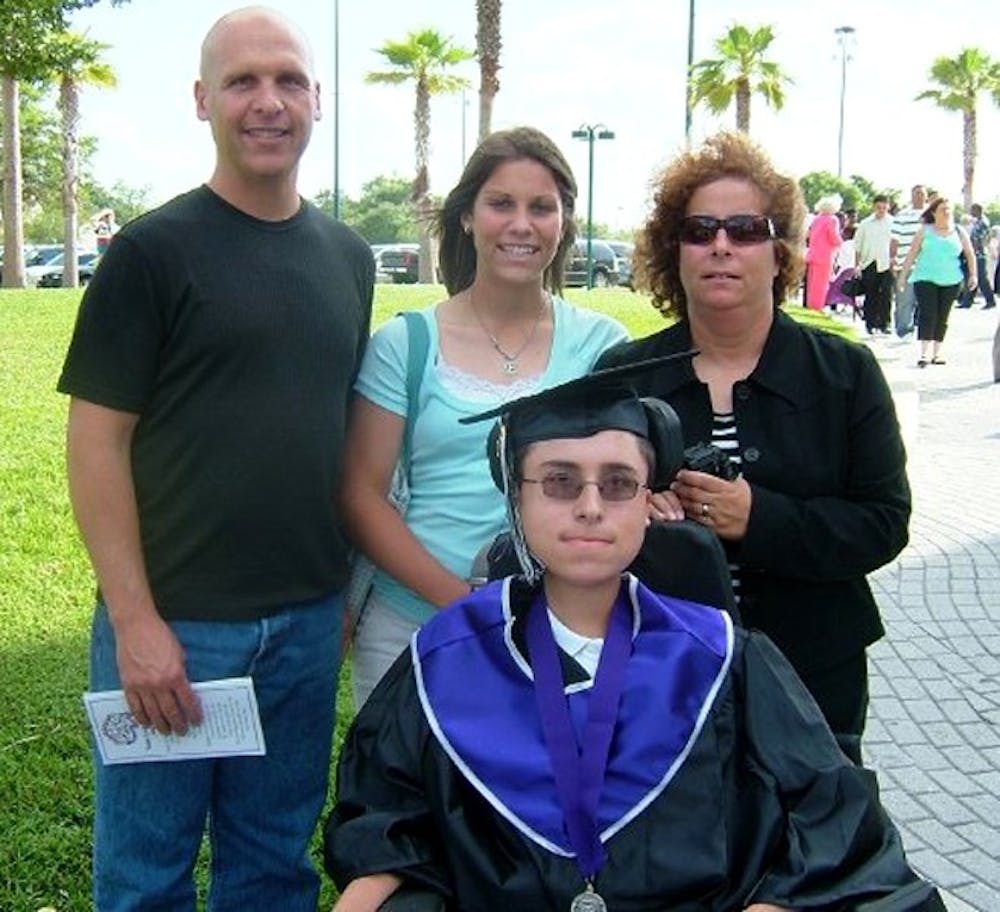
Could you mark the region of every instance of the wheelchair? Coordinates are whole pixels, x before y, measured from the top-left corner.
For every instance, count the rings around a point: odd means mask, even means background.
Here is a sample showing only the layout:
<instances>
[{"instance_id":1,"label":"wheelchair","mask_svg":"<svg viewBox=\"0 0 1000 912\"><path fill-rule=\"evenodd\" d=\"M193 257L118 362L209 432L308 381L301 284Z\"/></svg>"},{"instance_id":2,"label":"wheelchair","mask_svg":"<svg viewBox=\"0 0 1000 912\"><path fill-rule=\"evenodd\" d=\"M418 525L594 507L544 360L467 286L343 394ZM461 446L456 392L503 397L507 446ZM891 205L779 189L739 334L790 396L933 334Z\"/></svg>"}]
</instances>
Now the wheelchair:
<instances>
[{"instance_id":1,"label":"wheelchair","mask_svg":"<svg viewBox=\"0 0 1000 912\"><path fill-rule=\"evenodd\" d=\"M643 546L629 570L651 589L682 599L714 607L727 612L739 623L739 614L732 590L727 559L717 536L709 529L692 521L685 520L678 522L653 522L647 530ZM916 881L883 896L840 907L835 912L948 912L935 887L925 881ZM473 575L486 582L521 572L508 534L504 533L482 548L474 563ZM457 912L444 898L426 889L404 886L380 906L380 912Z\"/></svg>"}]
</instances>

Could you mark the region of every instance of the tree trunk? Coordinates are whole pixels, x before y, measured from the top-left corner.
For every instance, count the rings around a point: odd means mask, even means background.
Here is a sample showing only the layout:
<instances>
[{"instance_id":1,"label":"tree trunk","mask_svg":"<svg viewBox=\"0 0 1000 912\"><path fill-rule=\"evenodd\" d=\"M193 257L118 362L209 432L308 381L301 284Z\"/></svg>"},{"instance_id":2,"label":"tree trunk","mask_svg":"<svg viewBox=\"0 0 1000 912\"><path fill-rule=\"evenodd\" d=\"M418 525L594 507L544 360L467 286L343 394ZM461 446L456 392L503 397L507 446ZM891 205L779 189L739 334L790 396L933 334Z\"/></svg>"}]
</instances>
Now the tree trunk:
<instances>
[{"instance_id":1,"label":"tree trunk","mask_svg":"<svg viewBox=\"0 0 1000 912\"><path fill-rule=\"evenodd\" d=\"M736 108L737 128L740 132L749 133L750 113L750 89L749 85L745 80L741 80L737 86L736 91Z\"/></svg>"},{"instance_id":2,"label":"tree trunk","mask_svg":"<svg viewBox=\"0 0 1000 912\"><path fill-rule=\"evenodd\" d=\"M418 275L420 283L433 283L435 274L431 233L432 207L429 189L429 172L428 168L430 128L430 96L425 77L420 77L417 81L415 116L415 150L417 171L413 189L413 200L415 207L418 226L420 250L419 271Z\"/></svg>"},{"instance_id":3,"label":"tree trunk","mask_svg":"<svg viewBox=\"0 0 1000 912\"><path fill-rule=\"evenodd\" d=\"M19 119L19 91L16 79L4 73L2 79L4 161L3 166L3 233L4 245L3 288L25 288L24 238L23 232L21 155Z\"/></svg>"},{"instance_id":4,"label":"tree trunk","mask_svg":"<svg viewBox=\"0 0 1000 912\"><path fill-rule=\"evenodd\" d=\"M63 176L62 197L64 221L64 260L62 286L76 288L79 283L78 263L76 251L78 220L78 207L77 200L78 178L77 170L78 159L79 96L77 84L71 79L63 77L60 87L59 106L62 118L62 154Z\"/></svg>"},{"instance_id":5,"label":"tree trunk","mask_svg":"<svg viewBox=\"0 0 1000 912\"><path fill-rule=\"evenodd\" d=\"M478 141L481 142L490 134L494 99L500 87L498 77L501 42L500 18L501 14L501 0L477 0L477 50L480 67L479 113Z\"/></svg>"},{"instance_id":6,"label":"tree trunk","mask_svg":"<svg viewBox=\"0 0 1000 912\"><path fill-rule=\"evenodd\" d=\"M974 103L971 109L963 111L963 175L964 179L963 192L963 205L966 213L968 213L973 202L973 189L975 166L977 154L977 112Z\"/></svg>"},{"instance_id":7,"label":"tree trunk","mask_svg":"<svg viewBox=\"0 0 1000 912\"><path fill-rule=\"evenodd\" d=\"M491 127L493 106L495 92L488 92L481 87L479 92L478 135L478 142L481 143L492 131Z\"/></svg>"}]
</instances>

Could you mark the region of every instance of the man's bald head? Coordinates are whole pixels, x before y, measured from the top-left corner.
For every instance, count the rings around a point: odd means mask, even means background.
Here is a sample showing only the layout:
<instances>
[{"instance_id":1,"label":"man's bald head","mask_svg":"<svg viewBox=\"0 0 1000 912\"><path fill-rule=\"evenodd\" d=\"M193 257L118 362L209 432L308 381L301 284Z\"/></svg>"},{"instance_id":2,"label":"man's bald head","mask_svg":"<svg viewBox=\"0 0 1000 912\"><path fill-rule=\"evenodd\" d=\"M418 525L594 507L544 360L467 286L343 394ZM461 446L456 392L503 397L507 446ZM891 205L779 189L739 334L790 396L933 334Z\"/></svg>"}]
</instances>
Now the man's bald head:
<instances>
[{"instance_id":1,"label":"man's bald head","mask_svg":"<svg viewBox=\"0 0 1000 912\"><path fill-rule=\"evenodd\" d=\"M309 68L310 76L315 80L313 53L307 36L299 26L276 10L262 6L250 6L231 11L215 22L206 35L202 43L199 72L201 81L209 82L218 68L220 49L224 44L224 39L235 31L248 24L257 22L269 24L282 31L299 46L302 58Z\"/></svg>"},{"instance_id":2,"label":"man's bald head","mask_svg":"<svg viewBox=\"0 0 1000 912\"><path fill-rule=\"evenodd\" d=\"M276 212L285 218L300 205L296 185L298 163L310 140L313 123L320 118L320 88L314 76L312 54L303 31L273 9L256 6L236 10L221 18L209 31L202 46L201 75L193 87L197 118L210 124L216 147L216 167L208 186L238 208L266 217Z\"/></svg>"}]
</instances>

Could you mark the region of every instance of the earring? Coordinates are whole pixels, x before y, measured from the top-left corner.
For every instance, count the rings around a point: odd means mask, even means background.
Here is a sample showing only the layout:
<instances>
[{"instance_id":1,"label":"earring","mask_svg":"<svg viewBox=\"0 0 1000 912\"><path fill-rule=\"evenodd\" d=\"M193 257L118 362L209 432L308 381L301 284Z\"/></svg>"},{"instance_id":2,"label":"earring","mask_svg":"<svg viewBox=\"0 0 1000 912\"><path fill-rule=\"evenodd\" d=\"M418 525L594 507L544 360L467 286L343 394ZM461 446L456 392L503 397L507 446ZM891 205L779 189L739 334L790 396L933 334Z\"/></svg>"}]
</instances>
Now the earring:
<instances>
[{"instance_id":1,"label":"earring","mask_svg":"<svg viewBox=\"0 0 1000 912\"><path fill-rule=\"evenodd\" d=\"M466 236L470 236L472 232L472 228L470 224L467 223L463 225L463 230Z\"/></svg>"}]
</instances>

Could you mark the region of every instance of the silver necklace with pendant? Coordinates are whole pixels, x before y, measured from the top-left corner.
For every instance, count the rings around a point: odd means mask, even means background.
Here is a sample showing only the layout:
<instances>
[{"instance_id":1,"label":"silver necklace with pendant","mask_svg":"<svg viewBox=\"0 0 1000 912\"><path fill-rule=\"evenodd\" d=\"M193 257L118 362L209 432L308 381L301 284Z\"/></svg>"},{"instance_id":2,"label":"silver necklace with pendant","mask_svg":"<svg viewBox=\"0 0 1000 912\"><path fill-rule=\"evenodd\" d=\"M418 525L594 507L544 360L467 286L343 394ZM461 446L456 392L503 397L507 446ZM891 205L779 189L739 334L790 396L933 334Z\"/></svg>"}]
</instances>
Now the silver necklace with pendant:
<instances>
[{"instance_id":1,"label":"silver necklace with pendant","mask_svg":"<svg viewBox=\"0 0 1000 912\"><path fill-rule=\"evenodd\" d=\"M509 353L500 345L499 341L486 325L476 307L471 287L469 293L470 306L478 323L490 341L493 348L503 360L503 372L508 375L516 375L519 371L519 359L527 349L534 338L541 320L547 309L549 298L546 296L528 333L520 347L513 353Z\"/></svg>"},{"instance_id":2,"label":"silver necklace with pendant","mask_svg":"<svg viewBox=\"0 0 1000 912\"><path fill-rule=\"evenodd\" d=\"M588 880L586 884L586 889L575 897L571 903L570 912L607 912L607 906L604 900L594 889L592 882Z\"/></svg>"}]
</instances>

